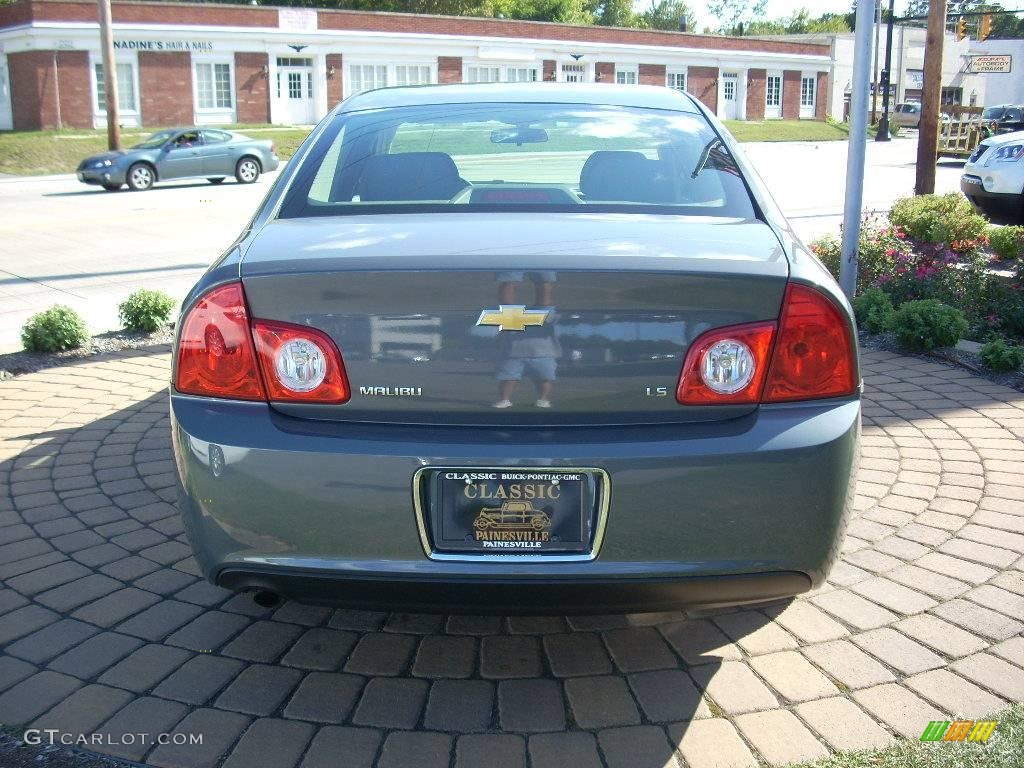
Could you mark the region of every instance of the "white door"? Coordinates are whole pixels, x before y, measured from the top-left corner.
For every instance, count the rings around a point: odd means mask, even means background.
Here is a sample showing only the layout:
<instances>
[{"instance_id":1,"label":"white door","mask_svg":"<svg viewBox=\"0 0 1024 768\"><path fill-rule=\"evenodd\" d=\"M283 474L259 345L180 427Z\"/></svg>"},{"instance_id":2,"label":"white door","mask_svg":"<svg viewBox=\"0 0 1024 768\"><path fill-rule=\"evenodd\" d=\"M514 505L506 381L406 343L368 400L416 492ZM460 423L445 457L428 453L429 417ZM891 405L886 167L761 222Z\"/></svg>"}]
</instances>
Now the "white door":
<instances>
[{"instance_id":1,"label":"white door","mask_svg":"<svg viewBox=\"0 0 1024 768\"><path fill-rule=\"evenodd\" d=\"M570 83L581 83L585 82L585 75L586 65L577 63L563 63L561 66L563 82Z\"/></svg>"},{"instance_id":2,"label":"white door","mask_svg":"<svg viewBox=\"0 0 1024 768\"><path fill-rule=\"evenodd\" d=\"M0 54L0 130L11 130L13 126L10 86L5 55Z\"/></svg>"},{"instance_id":3,"label":"white door","mask_svg":"<svg viewBox=\"0 0 1024 768\"><path fill-rule=\"evenodd\" d=\"M766 82L765 101L765 119L780 119L782 116L782 85L783 81L781 73L768 73Z\"/></svg>"},{"instance_id":4,"label":"white door","mask_svg":"<svg viewBox=\"0 0 1024 768\"><path fill-rule=\"evenodd\" d=\"M722 119L729 120L734 120L738 118L738 75L727 73L722 75L722 109L720 110Z\"/></svg>"},{"instance_id":5,"label":"white door","mask_svg":"<svg viewBox=\"0 0 1024 768\"><path fill-rule=\"evenodd\" d=\"M311 60L308 65L279 65L277 69L277 92L282 108L282 115L287 124L308 125L317 123L313 84L313 68Z\"/></svg>"}]
</instances>

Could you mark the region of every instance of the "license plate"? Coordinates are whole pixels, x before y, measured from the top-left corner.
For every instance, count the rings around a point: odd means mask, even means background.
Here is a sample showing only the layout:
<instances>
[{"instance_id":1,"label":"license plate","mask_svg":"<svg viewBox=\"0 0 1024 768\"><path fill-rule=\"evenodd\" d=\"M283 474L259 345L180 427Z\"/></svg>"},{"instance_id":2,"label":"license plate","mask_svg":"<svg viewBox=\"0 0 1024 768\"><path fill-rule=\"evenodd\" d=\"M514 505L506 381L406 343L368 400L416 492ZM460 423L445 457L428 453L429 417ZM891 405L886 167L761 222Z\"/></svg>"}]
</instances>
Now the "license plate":
<instances>
[{"instance_id":1,"label":"license plate","mask_svg":"<svg viewBox=\"0 0 1024 768\"><path fill-rule=\"evenodd\" d=\"M584 470L474 469L441 469L432 471L427 491L427 522L433 550L440 553L515 554L534 555L550 553L579 554L591 551L596 515L595 502L598 493L594 471Z\"/></svg>"}]
</instances>

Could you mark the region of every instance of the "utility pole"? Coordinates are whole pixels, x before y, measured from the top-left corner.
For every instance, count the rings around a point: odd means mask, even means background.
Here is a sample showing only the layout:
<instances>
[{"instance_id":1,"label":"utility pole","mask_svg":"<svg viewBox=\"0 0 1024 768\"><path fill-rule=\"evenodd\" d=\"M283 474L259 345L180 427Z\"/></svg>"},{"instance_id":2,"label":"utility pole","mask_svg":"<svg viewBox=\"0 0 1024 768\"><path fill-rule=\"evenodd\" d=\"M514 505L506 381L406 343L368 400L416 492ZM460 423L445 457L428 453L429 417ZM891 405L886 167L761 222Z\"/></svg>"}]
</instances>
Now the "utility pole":
<instances>
[{"instance_id":1,"label":"utility pole","mask_svg":"<svg viewBox=\"0 0 1024 768\"><path fill-rule=\"evenodd\" d=\"M922 97L922 109L919 132L916 171L915 194L920 195L934 193L937 157L939 120L941 100L943 52L947 10L947 0L930 0L924 62L924 77Z\"/></svg>"},{"instance_id":2,"label":"utility pole","mask_svg":"<svg viewBox=\"0 0 1024 768\"><path fill-rule=\"evenodd\" d=\"M872 20L874 16L875 0L859 0L857 8L850 121L851 127L849 139L840 277L840 285L846 296L852 298L856 290L858 267L858 251L863 201L863 190L867 132L868 93L870 82Z\"/></svg>"},{"instance_id":3,"label":"utility pole","mask_svg":"<svg viewBox=\"0 0 1024 768\"><path fill-rule=\"evenodd\" d=\"M877 128L876 137L876 142L886 142L891 140L889 124L889 111L893 37L894 25L894 6L895 0L889 0L886 40L885 59L880 81L883 89L883 112Z\"/></svg>"},{"instance_id":4,"label":"utility pole","mask_svg":"<svg viewBox=\"0 0 1024 768\"><path fill-rule=\"evenodd\" d=\"M117 150L121 148L117 78L112 29L112 14L110 0L98 0L102 57L105 91L105 101L108 143L108 149Z\"/></svg>"}]
</instances>

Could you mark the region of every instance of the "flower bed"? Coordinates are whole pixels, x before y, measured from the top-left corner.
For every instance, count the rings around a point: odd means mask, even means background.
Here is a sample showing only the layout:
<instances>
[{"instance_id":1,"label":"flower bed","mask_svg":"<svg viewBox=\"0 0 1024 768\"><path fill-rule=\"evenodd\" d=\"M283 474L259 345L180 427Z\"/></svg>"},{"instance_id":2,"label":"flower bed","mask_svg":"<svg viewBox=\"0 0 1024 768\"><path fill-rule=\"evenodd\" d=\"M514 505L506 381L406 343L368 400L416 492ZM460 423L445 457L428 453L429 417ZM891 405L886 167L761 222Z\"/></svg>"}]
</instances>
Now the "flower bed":
<instances>
[{"instance_id":1,"label":"flower bed","mask_svg":"<svg viewBox=\"0 0 1024 768\"><path fill-rule=\"evenodd\" d=\"M862 327L876 333L892 333L905 340L918 337L917 347L927 349L948 345L952 335L983 343L1000 341L1012 348L1024 345L1024 231L1019 228L991 228L985 218L975 213L966 199L954 194L941 196L924 196L897 201L887 218L874 214L866 216L860 232L857 294L858 319ZM838 278L842 245L837 237L826 237L811 243L812 250ZM920 328L934 328L934 338L920 338ZM914 323L913 332L904 325Z\"/></svg>"}]
</instances>

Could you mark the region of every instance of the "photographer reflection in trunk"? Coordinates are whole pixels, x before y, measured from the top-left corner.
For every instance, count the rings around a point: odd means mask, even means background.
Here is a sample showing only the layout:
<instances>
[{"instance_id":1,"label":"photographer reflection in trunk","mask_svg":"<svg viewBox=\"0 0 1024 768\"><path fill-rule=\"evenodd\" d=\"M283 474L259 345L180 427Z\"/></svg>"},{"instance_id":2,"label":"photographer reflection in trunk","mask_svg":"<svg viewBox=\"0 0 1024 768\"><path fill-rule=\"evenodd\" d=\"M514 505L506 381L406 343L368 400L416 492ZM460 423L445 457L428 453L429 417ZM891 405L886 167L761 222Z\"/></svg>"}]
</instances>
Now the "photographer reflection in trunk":
<instances>
[{"instance_id":1,"label":"photographer reflection in trunk","mask_svg":"<svg viewBox=\"0 0 1024 768\"><path fill-rule=\"evenodd\" d=\"M553 271L507 272L497 274L500 306L518 306L517 297L519 287L526 278L535 284L534 308L550 310L543 324L525 328L521 331L501 332L498 337L501 350L496 375L499 384L497 401L493 406L500 409L513 407L512 398L525 373L533 378L537 388L536 408L549 408L557 370L557 359L561 353L554 326L553 295L557 275Z\"/></svg>"}]
</instances>

